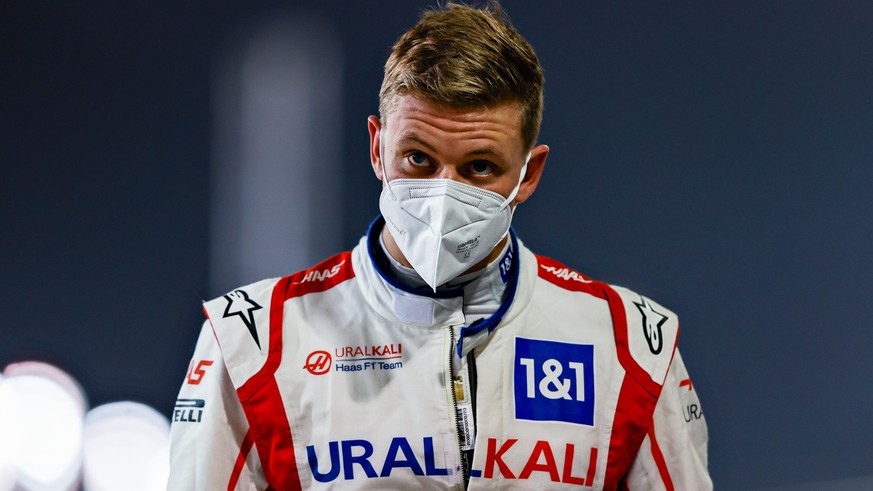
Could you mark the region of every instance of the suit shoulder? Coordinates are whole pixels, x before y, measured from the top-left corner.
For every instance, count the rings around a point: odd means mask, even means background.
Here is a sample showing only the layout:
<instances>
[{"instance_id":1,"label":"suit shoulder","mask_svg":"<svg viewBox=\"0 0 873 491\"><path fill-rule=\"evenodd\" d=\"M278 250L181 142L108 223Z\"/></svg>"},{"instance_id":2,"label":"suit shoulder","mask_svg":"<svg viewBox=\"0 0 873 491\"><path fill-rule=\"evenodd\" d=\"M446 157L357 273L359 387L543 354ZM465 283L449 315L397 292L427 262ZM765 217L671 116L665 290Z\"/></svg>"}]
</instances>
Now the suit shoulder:
<instances>
[{"instance_id":1,"label":"suit shoulder","mask_svg":"<svg viewBox=\"0 0 873 491\"><path fill-rule=\"evenodd\" d=\"M592 279L587 276L572 269L560 262L551 258L539 255L535 255L537 263L537 274L540 279L552 284L562 289L570 291L587 293L595 296L599 298L605 299L600 283Z\"/></svg>"},{"instance_id":2,"label":"suit shoulder","mask_svg":"<svg viewBox=\"0 0 873 491\"><path fill-rule=\"evenodd\" d=\"M285 299L327 290L355 276L352 260L350 251L345 251L329 258L308 269L299 271L285 278L288 284Z\"/></svg>"},{"instance_id":3,"label":"suit shoulder","mask_svg":"<svg viewBox=\"0 0 873 491\"><path fill-rule=\"evenodd\" d=\"M203 308L218 344L224 361L235 387L240 387L255 373L263 367L267 359L270 339L270 314L274 297L274 293L282 279L277 277L258 281L238 288L204 303Z\"/></svg>"},{"instance_id":4,"label":"suit shoulder","mask_svg":"<svg viewBox=\"0 0 873 491\"><path fill-rule=\"evenodd\" d=\"M678 336L679 324L676 314L653 300L624 287L610 285L590 278L553 259L544 256L536 255L538 277L564 290L586 293L606 301L609 307L619 359L626 371L635 379L654 393L658 392L664 381L674 353Z\"/></svg>"},{"instance_id":5,"label":"suit shoulder","mask_svg":"<svg viewBox=\"0 0 873 491\"><path fill-rule=\"evenodd\" d=\"M264 279L239 288L204 303L204 309L220 347L221 353L235 387L239 388L257 373L272 366L268 364L271 356L275 358L281 354L282 331L284 323L284 305L286 301L313 293L325 291L353 277L354 273L351 263L351 252L343 252L327 259L312 267L284 277Z\"/></svg>"},{"instance_id":6,"label":"suit shoulder","mask_svg":"<svg viewBox=\"0 0 873 491\"><path fill-rule=\"evenodd\" d=\"M616 326L616 342L623 345L633 363L638 366L651 382L659 386L663 384L676 349L679 331L678 317L675 313L653 300L629 289L618 286L610 286L622 305L613 307L613 315ZM622 329L620 318L624 314L624 329ZM637 371L638 376L642 375Z\"/></svg>"}]
</instances>

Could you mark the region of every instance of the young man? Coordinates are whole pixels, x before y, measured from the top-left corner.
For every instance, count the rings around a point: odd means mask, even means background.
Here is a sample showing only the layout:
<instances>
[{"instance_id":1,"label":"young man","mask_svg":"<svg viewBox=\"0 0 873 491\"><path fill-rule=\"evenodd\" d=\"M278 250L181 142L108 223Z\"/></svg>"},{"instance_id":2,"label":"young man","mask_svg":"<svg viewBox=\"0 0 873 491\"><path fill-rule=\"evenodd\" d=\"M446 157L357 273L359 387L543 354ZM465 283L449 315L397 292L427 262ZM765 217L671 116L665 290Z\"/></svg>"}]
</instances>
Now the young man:
<instances>
[{"instance_id":1,"label":"young man","mask_svg":"<svg viewBox=\"0 0 873 491\"><path fill-rule=\"evenodd\" d=\"M694 388L676 348L678 321L672 312L635 292L594 281L553 260L532 254L509 228L513 210L534 193L550 149L535 144L542 113L543 73L533 49L500 14L451 4L444 10L429 12L397 41L387 63L380 98L380 117L369 117L370 156L375 175L382 181L381 214L354 250L334 256L309 270L243 287L205 304L207 317L173 419L170 489L299 489L303 488L444 489L709 489L706 426Z\"/></svg>"}]
</instances>

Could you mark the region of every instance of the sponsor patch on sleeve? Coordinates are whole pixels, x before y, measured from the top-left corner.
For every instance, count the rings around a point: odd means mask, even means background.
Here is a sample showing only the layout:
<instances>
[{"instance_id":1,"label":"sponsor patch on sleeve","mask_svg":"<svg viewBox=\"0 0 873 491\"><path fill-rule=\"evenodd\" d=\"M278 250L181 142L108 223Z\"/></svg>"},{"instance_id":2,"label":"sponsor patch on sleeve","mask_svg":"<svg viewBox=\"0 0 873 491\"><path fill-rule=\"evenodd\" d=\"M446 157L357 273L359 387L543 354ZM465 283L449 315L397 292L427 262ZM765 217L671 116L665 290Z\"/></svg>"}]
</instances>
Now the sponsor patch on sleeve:
<instances>
[{"instance_id":1,"label":"sponsor patch on sleeve","mask_svg":"<svg viewBox=\"0 0 873 491\"><path fill-rule=\"evenodd\" d=\"M172 418L173 423L198 423L202 422L203 412L207 402L203 399L178 398L180 399L177 399Z\"/></svg>"}]
</instances>

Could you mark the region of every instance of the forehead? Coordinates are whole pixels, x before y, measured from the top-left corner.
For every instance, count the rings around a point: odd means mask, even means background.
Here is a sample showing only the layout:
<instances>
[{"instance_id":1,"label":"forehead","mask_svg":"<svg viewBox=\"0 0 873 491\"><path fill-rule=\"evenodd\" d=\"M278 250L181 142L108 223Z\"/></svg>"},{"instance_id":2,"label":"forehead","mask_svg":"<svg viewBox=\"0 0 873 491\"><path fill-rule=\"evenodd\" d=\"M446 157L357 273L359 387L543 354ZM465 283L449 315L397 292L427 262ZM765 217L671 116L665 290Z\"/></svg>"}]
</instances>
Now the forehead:
<instances>
[{"instance_id":1,"label":"forehead","mask_svg":"<svg viewBox=\"0 0 873 491\"><path fill-rule=\"evenodd\" d=\"M521 127L522 111L520 103L510 101L488 106L470 107L456 107L430 102L409 94L399 96L383 122L395 139L400 139L412 133L421 138L434 138L441 141L449 140L455 143L481 141L486 141L506 146L517 147L521 151L522 141Z\"/></svg>"}]
</instances>

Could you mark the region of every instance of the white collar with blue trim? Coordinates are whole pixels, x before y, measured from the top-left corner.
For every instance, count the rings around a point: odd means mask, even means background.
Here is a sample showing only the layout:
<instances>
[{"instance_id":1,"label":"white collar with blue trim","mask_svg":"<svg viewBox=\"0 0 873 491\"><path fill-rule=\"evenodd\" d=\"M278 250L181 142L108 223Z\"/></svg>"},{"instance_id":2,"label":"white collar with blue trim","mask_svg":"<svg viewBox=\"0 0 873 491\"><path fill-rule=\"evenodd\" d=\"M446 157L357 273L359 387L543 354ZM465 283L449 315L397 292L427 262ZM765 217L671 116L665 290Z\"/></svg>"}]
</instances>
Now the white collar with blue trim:
<instances>
[{"instance_id":1,"label":"white collar with blue trim","mask_svg":"<svg viewBox=\"0 0 873 491\"><path fill-rule=\"evenodd\" d=\"M409 282L399 279L407 275L398 275L395 271L396 266L384 250L379 238L384 222L381 216L374 221L361 245L366 247L368 257L356 262L367 285L365 292L382 314L401 323L426 327L460 326L458 354L463 356L480 343L497 327L514 300L517 287L520 268L518 254L519 246L514 232L510 230L510 238L501 257L478 272L458 278L449 283L462 286L438 288L435 293L426 286L419 288L407 286Z\"/></svg>"}]
</instances>

